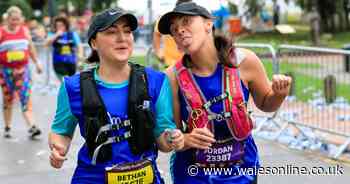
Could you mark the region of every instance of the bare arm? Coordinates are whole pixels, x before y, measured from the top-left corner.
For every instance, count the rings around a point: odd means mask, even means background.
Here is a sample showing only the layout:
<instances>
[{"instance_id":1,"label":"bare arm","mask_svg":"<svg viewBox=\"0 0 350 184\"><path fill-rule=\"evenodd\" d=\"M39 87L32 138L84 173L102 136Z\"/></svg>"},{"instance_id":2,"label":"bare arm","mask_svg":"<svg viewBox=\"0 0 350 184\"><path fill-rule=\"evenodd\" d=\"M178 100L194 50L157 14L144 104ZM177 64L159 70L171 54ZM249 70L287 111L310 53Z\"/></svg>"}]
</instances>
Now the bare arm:
<instances>
[{"instance_id":1,"label":"bare arm","mask_svg":"<svg viewBox=\"0 0 350 184\"><path fill-rule=\"evenodd\" d=\"M78 44L77 47L77 55L79 59L82 59L84 57L83 46L82 44Z\"/></svg>"},{"instance_id":2,"label":"bare arm","mask_svg":"<svg viewBox=\"0 0 350 184\"><path fill-rule=\"evenodd\" d=\"M162 55L160 47L161 43L161 33L157 32L159 31L154 31L153 36L153 46L154 52L157 56L157 58L158 56L161 60L163 56Z\"/></svg>"},{"instance_id":3,"label":"bare arm","mask_svg":"<svg viewBox=\"0 0 350 184\"><path fill-rule=\"evenodd\" d=\"M38 73L41 73L42 71L42 69L38 61L37 53L29 31L26 27L24 30L24 31L27 38L29 42L29 54L36 67Z\"/></svg>"},{"instance_id":4,"label":"bare arm","mask_svg":"<svg viewBox=\"0 0 350 184\"><path fill-rule=\"evenodd\" d=\"M290 86L291 78L287 77L283 75L273 75L272 83L268 78L265 69L262 63L258 57L251 51L244 49L246 57L239 67L241 74L242 79L247 83L253 98L255 105L261 110L267 112L272 112L277 110L280 106L284 100L288 93Z\"/></svg>"},{"instance_id":5,"label":"bare arm","mask_svg":"<svg viewBox=\"0 0 350 184\"><path fill-rule=\"evenodd\" d=\"M57 38L63 34L63 32L61 31L57 31L54 35L47 38L45 42L45 44L46 46L50 46Z\"/></svg>"},{"instance_id":6,"label":"bare arm","mask_svg":"<svg viewBox=\"0 0 350 184\"><path fill-rule=\"evenodd\" d=\"M28 29L25 28L25 30L24 28L25 34L29 42L29 54L33 62L36 64L38 63L37 57L37 53L33 42L32 39L32 38Z\"/></svg>"}]
</instances>

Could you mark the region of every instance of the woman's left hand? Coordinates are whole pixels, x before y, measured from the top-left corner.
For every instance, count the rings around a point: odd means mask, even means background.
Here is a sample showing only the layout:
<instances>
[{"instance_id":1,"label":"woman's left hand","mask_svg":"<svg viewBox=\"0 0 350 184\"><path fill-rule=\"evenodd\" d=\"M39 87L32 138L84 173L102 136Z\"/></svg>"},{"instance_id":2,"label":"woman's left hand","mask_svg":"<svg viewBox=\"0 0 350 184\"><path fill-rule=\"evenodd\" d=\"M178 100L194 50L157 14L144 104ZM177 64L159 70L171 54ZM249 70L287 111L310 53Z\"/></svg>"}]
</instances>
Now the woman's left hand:
<instances>
[{"instance_id":1,"label":"woman's left hand","mask_svg":"<svg viewBox=\"0 0 350 184\"><path fill-rule=\"evenodd\" d=\"M42 68L42 67L37 61L35 65L36 66L36 70L38 74L41 74L43 69Z\"/></svg>"},{"instance_id":2,"label":"woman's left hand","mask_svg":"<svg viewBox=\"0 0 350 184\"><path fill-rule=\"evenodd\" d=\"M179 150L183 149L184 145L184 136L182 132L178 129L173 129L175 130L172 130L168 132L167 133L167 140L168 146L177 151L178 150Z\"/></svg>"},{"instance_id":3,"label":"woman's left hand","mask_svg":"<svg viewBox=\"0 0 350 184\"><path fill-rule=\"evenodd\" d=\"M292 78L291 77L279 74L275 75L273 75L272 80L272 91L273 91L275 95L280 96L287 96L289 92L292 80Z\"/></svg>"}]
</instances>

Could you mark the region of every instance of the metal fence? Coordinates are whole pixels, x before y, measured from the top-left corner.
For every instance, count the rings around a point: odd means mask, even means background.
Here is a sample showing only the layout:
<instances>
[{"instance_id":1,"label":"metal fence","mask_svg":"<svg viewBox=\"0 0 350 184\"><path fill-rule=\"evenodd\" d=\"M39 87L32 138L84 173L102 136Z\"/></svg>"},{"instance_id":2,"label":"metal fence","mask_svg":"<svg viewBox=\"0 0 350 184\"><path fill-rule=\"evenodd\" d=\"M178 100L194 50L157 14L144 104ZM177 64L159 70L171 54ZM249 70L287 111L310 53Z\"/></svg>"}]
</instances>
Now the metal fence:
<instances>
[{"instance_id":1,"label":"metal fence","mask_svg":"<svg viewBox=\"0 0 350 184\"><path fill-rule=\"evenodd\" d=\"M244 48L248 49L252 51L260 58L264 65L269 78L271 78L273 74L279 73L279 66L278 59L276 51L273 46L269 44L253 43L235 43L235 48ZM251 115L255 120L255 127L253 131L254 135L258 133L263 130L273 131L277 131L281 129L280 122L277 116L276 112L272 113L268 113L261 111L255 106L252 98L250 97L248 105L248 109L251 113Z\"/></svg>"},{"instance_id":2,"label":"metal fence","mask_svg":"<svg viewBox=\"0 0 350 184\"><path fill-rule=\"evenodd\" d=\"M276 136L276 139L289 129L296 134L302 134L310 142L315 142L315 139L322 139L341 146L329 153L332 157L337 158L341 155L350 143L350 73L347 72L344 64L350 55L350 51L343 50L287 45L280 45L278 51L279 65L279 69L281 73L287 74L293 77L294 84L292 87L291 94L283 104L278 112L279 116L285 123Z\"/></svg>"},{"instance_id":3,"label":"metal fence","mask_svg":"<svg viewBox=\"0 0 350 184\"><path fill-rule=\"evenodd\" d=\"M256 108L253 103L249 103L249 108L256 123L256 127L253 133L258 136L286 143L291 147L299 149L308 149L324 151L333 158L337 158L346 150L350 143L350 75L349 71L350 59L350 51L338 49L333 49L287 45L279 45L277 53L272 46L268 44L244 43L236 43L236 47L248 48L256 53L263 63L270 79L273 74L280 73L290 75L293 79L293 83L291 92L279 110L274 113L265 113Z\"/></svg>"}]
</instances>

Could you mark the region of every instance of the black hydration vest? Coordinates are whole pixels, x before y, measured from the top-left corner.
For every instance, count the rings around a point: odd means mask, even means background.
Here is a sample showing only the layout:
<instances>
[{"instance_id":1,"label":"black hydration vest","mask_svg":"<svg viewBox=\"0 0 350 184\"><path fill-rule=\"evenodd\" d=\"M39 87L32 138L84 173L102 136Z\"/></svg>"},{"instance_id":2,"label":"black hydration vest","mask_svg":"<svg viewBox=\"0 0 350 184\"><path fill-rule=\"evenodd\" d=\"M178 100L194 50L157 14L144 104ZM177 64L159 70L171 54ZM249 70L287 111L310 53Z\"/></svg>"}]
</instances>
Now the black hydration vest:
<instances>
[{"instance_id":1,"label":"black hydration vest","mask_svg":"<svg viewBox=\"0 0 350 184\"><path fill-rule=\"evenodd\" d=\"M98 162L104 162L112 159L112 154L111 143L116 143L127 139L132 153L136 155L143 153L148 150L155 149L155 139L153 135L153 130L155 126L155 119L150 105L151 103L151 99L148 93L148 88L147 77L143 66L136 64L129 63L131 70L129 81L128 98L128 119L119 125L111 125L109 121L107 111L100 95L99 95L93 73L91 70L82 72L80 75L80 92L82 99L82 110L85 123L85 138L90 157L95 159L95 163ZM121 126L131 133L122 136L112 137L110 131L119 129Z\"/></svg>"}]
</instances>

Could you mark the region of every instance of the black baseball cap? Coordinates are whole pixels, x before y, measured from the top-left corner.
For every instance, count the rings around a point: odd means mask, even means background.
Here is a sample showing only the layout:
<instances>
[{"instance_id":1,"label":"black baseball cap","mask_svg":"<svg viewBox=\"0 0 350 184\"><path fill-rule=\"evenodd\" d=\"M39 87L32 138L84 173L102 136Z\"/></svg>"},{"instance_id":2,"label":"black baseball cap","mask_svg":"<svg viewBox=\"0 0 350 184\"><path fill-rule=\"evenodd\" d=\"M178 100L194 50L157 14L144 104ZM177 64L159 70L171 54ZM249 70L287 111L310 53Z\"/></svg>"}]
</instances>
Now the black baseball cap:
<instances>
[{"instance_id":1,"label":"black baseball cap","mask_svg":"<svg viewBox=\"0 0 350 184\"><path fill-rule=\"evenodd\" d=\"M163 15L160 19L158 25L158 31L163 34L170 34L171 19L175 16L178 15L183 15L200 16L210 19L214 19L215 17L211 15L209 11L203 7L193 2L185 2L177 4L173 10Z\"/></svg>"},{"instance_id":2,"label":"black baseball cap","mask_svg":"<svg viewBox=\"0 0 350 184\"><path fill-rule=\"evenodd\" d=\"M103 31L112 26L114 22L115 22L122 17L126 17L128 21L132 31L136 30L138 25L137 18L132 14L120 8L109 8L94 16L89 27L87 35L88 43L90 44L91 39L95 36L97 32Z\"/></svg>"}]
</instances>

